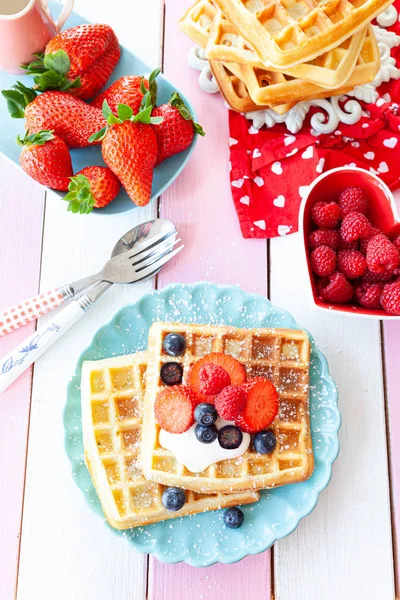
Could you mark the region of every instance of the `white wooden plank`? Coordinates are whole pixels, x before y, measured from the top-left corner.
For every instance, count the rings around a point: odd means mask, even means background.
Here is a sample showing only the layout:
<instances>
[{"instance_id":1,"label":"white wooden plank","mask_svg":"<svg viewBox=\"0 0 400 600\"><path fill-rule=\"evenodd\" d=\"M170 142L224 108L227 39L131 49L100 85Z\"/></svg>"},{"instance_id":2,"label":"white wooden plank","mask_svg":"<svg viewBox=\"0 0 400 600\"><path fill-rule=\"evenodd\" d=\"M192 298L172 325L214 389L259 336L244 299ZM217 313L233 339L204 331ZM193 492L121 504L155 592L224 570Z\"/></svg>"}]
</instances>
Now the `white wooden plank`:
<instances>
[{"instance_id":1,"label":"white wooden plank","mask_svg":"<svg viewBox=\"0 0 400 600\"><path fill-rule=\"evenodd\" d=\"M344 317L314 310L307 295L307 273L301 257L302 253L300 234L271 241L271 298L274 303L288 309L300 324L310 331L329 362L331 373L339 388L339 399L343 422L340 433L341 451L333 469L333 477L327 489L322 494L314 512L302 522L295 533L275 545L275 588L277 600L338 600L353 600L357 598L378 598L382 600L394 600L392 548L382 371L379 323L351 317Z\"/></svg>"},{"instance_id":2,"label":"white wooden plank","mask_svg":"<svg viewBox=\"0 0 400 600\"><path fill-rule=\"evenodd\" d=\"M96 330L110 319L122 305L133 302L153 286L152 282L134 286L114 286L74 329L73 329L35 365L32 405L18 591L18 600L38 598L42 600L99 600L142 600L146 595L147 558L135 552L125 540L108 529L99 517L93 513L72 478L70 464L64 449L63 413L66 400L66 388L80 353L89 343ZM66 213L66 206L50 193L47 199L41 281L42 290L64 282L71 281L97 270L108 257L114 244L121 235L136 224L155 217L156 205L118 215L85 217ZM149 0L140 12L134 3L115 0L111 5L105 0L80 0L75 7L86 17L97 22L106 22L114 27L122 43L153 65L159 64L162 17L160 0Z\"/></svg>"}]
</instances>

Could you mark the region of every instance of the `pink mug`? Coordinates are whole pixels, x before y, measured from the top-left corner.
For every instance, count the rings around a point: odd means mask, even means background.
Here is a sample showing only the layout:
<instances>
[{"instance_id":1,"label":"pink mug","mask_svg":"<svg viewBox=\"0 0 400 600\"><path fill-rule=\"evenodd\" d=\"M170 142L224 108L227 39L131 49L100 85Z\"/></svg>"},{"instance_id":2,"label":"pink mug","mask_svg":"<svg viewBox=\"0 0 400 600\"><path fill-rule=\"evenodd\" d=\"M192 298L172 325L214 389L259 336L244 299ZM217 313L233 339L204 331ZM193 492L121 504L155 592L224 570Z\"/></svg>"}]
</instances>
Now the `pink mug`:
<instances>
[{"instance_id":1,"label":"pink mug","mask_svg":"<svg viewBox=\"0 0 400 600\"><path fill-rule=\"evenodd\" d=\"M32 54L44 51L46 44L61 30L72 10L75 0L64 0L64 6L58 20L54 21L48 7L48 0L0 0L0 69L13 73L21 73L20 65L33 61Z\"/></svg>"}]
</instances>

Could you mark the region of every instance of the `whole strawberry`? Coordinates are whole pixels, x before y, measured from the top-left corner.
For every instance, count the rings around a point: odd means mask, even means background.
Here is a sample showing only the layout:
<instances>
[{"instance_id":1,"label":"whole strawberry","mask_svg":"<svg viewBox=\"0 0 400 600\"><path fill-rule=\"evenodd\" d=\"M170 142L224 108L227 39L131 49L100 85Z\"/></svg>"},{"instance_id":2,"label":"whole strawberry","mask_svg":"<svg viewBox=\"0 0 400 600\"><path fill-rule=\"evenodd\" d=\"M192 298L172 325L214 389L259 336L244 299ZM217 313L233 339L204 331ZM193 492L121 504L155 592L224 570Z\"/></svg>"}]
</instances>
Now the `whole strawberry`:
<instances>
[{"instance_id":1,"label":"whole strawberry","mask_svg":"<svg viewBox=\"0 0 400 600\"><path fill-rule=\"evenodd\" d=\"M192 143L196 133L204 137L205 133L200 125L194 122L193 117L190 111L183 101L179 94L176 92L171 95L169 103L156 107L153 111L153 117L162 117L162 122L152 126L157 136L158 150L157 165L166 159L188 148Z\"/></svg>"},{"instance_id":2,"label":"whole strawberry","mask_svg":"<svg viewBox=\"0 0 400 600\"><path fill-rule=\"evenodd\" d=\"M70 148L81 148L89 145L89 137L97 131L105 126L106 122L101 111L72 96L68 92L51 91L38 95L34 90L27 88L18 82L12 90L2 92L6 99L12 118L26 118L26 127L30 133L36 133L42 130L51 130L65 141ZM98 140L91 143L100 143Z\"/></svg>"},{"instance_id":3,"label":"whole strawberry","mask_svg":"<svg viewBox=\"0 0 400 600\"><path fill-rule=\"evenodd\" d=\"M68 148L64 141L58 137L51 131L42 131L35 134L27 134L22 139L18 135L18 142L22 147L20 158L20 165L25 172L37 182L52 189L63 191L68 190L70 178L73 174L71 159Z\"/></svg>"},{"instance_id":4,"label":"whole strawberry","mask_svg":"<svg viewBox=\"0 0 400 600\"><path fill-rule=\"evenodd\" d=\"M67 91L84 100L94 97L106 84L120 58L120 50L118 40L112 28L103 24L84 24L63 31L57 35L48 43L44 54L38 54L33 62L24 67L27 73L33 75L36 89L40 91L56 90Z\"/></svg>"},{"instance_id":5,"label":"whole strawberry","mask_svg":"<svg viewBox=\"0 0 400 600\"><path fill-rule=\"evenodd\" d=\"M91 166L85 168L71 178L69 185L69 192L63 199L69 202L68 210L74 213L87 214L92 212L93 208L102 208L110 204L119 193L121 186L119 181L109 168L99 166Z\"/></svg>"},{"instance_id":6,"label":"whole strawberry","mask_svg":"<svg viewBox=\"0 0 400 600\"><path fill-rule=\"evenodd\" d=\"M144 96L149 89L149 81L140 76L126 76L119 79L115 82L106 90L97 96L90 104L102 110L104 100L106 100L112 112L116 113L118 109L119 104L124 104L129 106L135 115L138 113ZM155 78L160 70L153 72L149 79L155 84ZM152 89L156 99L157 88L153 86Z\"/></svg>"},{"instance_id":7,"label":"whole strawberry","mask_svg":"<svg viewBox=\"0 0 400 600\"><path fill-rule=\"evenodd\" d=\"M146 206L151 198L153 171L156 162L158 149L156 136L150 124L154 122L151 116L152 107L149 94L142 104L146 107L134 117L131 107L121 104L118 108L118 117L113 114L106 100L103 105L103 113L108 125L90 138L91 141L102 140L102 153L104 161L121 182L132 201L139 206Z\"/></svg>"}]
</instances>

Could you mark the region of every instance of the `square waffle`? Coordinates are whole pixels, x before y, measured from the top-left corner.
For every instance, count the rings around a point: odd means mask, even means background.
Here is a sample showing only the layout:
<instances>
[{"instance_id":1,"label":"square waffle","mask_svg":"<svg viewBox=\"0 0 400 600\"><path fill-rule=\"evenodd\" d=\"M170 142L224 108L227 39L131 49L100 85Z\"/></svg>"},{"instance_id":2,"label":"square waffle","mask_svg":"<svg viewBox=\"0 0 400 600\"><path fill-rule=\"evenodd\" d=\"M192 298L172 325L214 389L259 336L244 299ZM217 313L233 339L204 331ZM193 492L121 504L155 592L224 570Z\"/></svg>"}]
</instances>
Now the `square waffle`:
<instances>
[{"instance_id":1,"label":"square waffle","mask_svg":"<svg viewBox=\"0 0 400 600\"><path fill-rule=\"evenodd\" d=\"M285 69L313 59L322 54L338 46L345 40L367 26L370 21L391 4L393 0L215 0L215 2L236 29L256 52L264 64L272 64L275 68Z\"/></svg>"},{"instance_id":2,"label":"square waffle","mask_svg":"<svg viewBox=\"0 0 400 600\"><path fill-rule=\"evenodd\" d=\"M142 403L144 392L148 358L148 352L140 352L136 354L84 363L82 369L81 391L82 397L82 423L85 459L107 520L114 527L120 530L205 511L255 502L260 498L256 492L245 492L228 495L220 494L197 494L193 492L186 492L186 503L180 511L172 512L165 509L162 504L161 499L164 487L145 479L140 468L139 453L142 419Z\"/></svg>"},{"instance_id":3,"label":"square waffle","mask_svg":"<svg viewBox=\"0 0 400 600\"><path fill-rule=\"evenodd\" d=\"M325 88L336 88L342 85L349 79L361 50L366 33L366 27L343 42L337 47L317 57L313 60L287 69L281 69L285 74L295 78L307 80ZM222 15L221 11L217 11L210 29L205 50L206 57L211 60L216 60L250 65L254 67L274 71L278 70L269 64L264 64L257 55L237 32L232 24Z\"/></svg>"},{"instance_id":4,"label":"square waffle","mask_svg":"<svg viewBox=\"0 0 400 600\"><path fill-rule=\"evenodd\" d=\"M290 102L295 103L306 100L344 94L358 86L372 81L379 69L380 63L380 55L372 27L369 25L365 39L354 70L344 85L334 89L325 89L305 80L295 79L281 73L253 67L249 65L240 65L241 72L240 77L245 84L251 98L257 105L268 105L272 107Z\"/></svg>"},{"instance_id":5,"label":"square waffle","mask_svg":"<svg viewBox=\"0 0 400 600\"><path fill-rule=\"evenodd\" d=\"M303 481L311 476L314 464L308 406L310 345L308 336L305 331L284 329L241 329L222 326L158 323L152 325L149 335L149 351L151 355L149 362L144 410L141 459L143 472L148 479L167 485L174 485L201 493L216 491L232 492L236 490L254 490ZM183 382L185 383L190 367L196 360L212 351L223 352L237 358L245 367L249 377L267 376L275 385L279 394L279 414L271 426L278 442L273 453L266 455L256 453L252 446L239 458L224 460L212 465L201 473L192 473L185 466L178 462L171 452L161 447L158 441L159 427L154 418L154 402L158 392L164 387L160 378L160 370L163 364L172 361L162 348L164 337L171 332L182 334L186 341L186 352L173 360L182 364L184 371Z\"/></svg>"}]
</instances>

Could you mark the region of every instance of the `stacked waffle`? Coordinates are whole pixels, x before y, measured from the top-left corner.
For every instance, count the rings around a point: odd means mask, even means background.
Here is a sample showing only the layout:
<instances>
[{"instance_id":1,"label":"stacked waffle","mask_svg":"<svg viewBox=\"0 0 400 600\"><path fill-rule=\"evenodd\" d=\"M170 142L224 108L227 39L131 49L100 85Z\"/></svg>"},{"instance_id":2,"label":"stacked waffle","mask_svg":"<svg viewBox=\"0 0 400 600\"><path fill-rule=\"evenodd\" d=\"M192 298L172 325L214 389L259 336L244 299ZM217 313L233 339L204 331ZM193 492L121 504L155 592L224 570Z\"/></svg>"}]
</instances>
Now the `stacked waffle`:
<instances>
[{"instance_id":1,"label":"stacked waffle","mask_svg":"<svg viewBox=\"0 0 400 600\"><path fill-rule=\"evenodd\" d=\"M232 109L241 112L248 112L263 108L272 107L276 112L285 113L297 102L343 94L374 79L379 69L380 63L379 51L370 21L391 4L391 0L198 0L180 20L180 27L193 41L203 49L222 94Z\"/></svg>"},{"instance_id":2,"label":"stacked waffle","mask_svg":"<svg viewBox=\"0 0 400 600\"><path fill-rule=\"evenodd\" d=\"M256 502L259 498L259 490L306 480L313 472L313 456L308 409L310 350L308 335L304 331L279 329L239 329L231 327L156 323L150 329L148 351L83 364L81 389L83 438L86 462L107 519L116 529L125 529L158 521L221 508ZM279 413L270 427L276 437L276 448L270 454L259 454L252 445L239 457L216 461L201 472L191 473L171 451L161 446L159 438L160 428L155 418L154 407L157 396L165 387L160 376L161 367L172 359L163 348L164 337L176 332L185 339L185 352L173 360L182 366L184 384L193 364L212 351L231 355L241 362L249 378L266 377L272 381L279 393ZM175 486L185 490L185 501L182 509L170 512L163 504L163 496L166 486ZM200 452L203 445L198 441L194 452Z\"/></svg>"}]
</instances>

